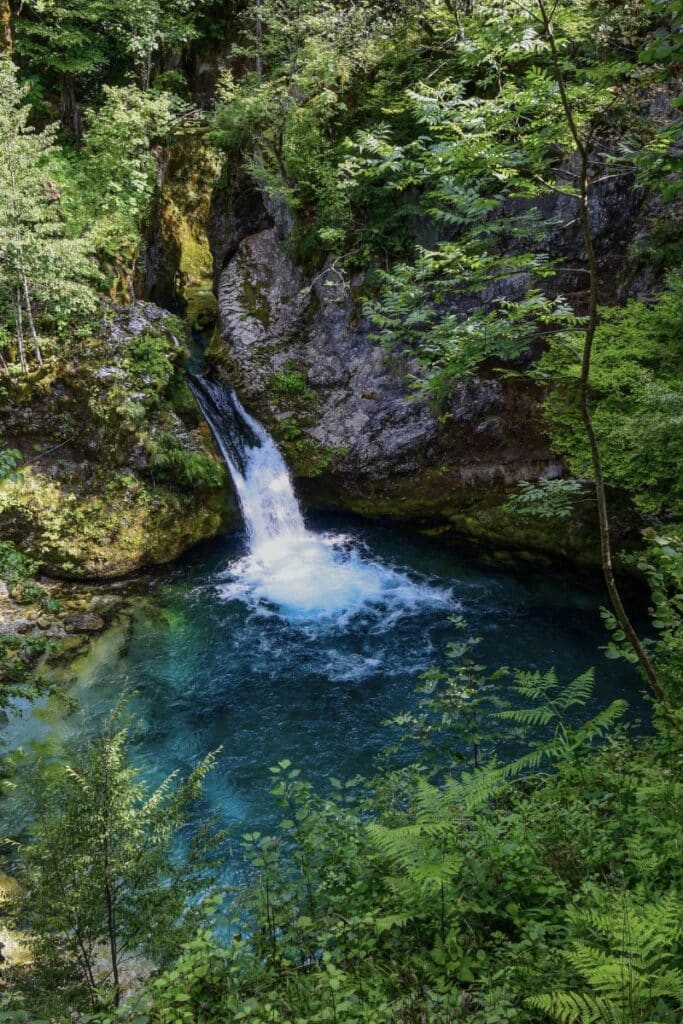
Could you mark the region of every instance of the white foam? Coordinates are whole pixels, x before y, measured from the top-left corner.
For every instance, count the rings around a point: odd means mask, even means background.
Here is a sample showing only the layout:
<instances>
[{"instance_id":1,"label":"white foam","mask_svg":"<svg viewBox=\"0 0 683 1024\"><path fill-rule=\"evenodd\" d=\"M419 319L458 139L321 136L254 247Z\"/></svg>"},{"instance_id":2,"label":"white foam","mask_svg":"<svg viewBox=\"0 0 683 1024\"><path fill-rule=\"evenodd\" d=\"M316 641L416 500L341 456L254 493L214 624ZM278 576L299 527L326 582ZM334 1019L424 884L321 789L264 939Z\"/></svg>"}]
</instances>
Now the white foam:
<instances>
[{"instance_id":1,"label":"white foam","mask_svg":"<svg viewBox=\"0 0 683 1024\"><path fill-rule=\"evenodd\" d=\"M329 621L338 626L344 626L351 616L371 612L380 628L388 628L399 617L430 605L443 607L453 604L451 591L412 580L404 573L379 561L364 557L358 548L350 546L347 539L327 534L316 534L308 531L302 536L280 536L259 545L248 555L231 564L223 575L224 580L218 587L219 594L226 600L240 599L255 607L265 605L264 610L275 607L288 618L300 621Z\"/></svg>"},{"instance_id":2,"label":"white foam","mask_svg":"<svg viewBox=\"0 0 683 1024\"><path fill-rule=\"evenodd\" d=\"M372 629L388 628L400 616L428 605L450 605L451 593L411 579L403 572L366 556L346 537L307 531L287 467L271 436L242 406L232 390L215 395L217 385L212 383L214 397L235 411L235 424L245 424L249 429L244 437L235 425L234 434L228 421L215 414L215 405L201 404L232 476L243 515L249 543L249 554L228 567L218 591L225 600L243 600L259 613L272 613L273 608L290 619L301 621L327 621L343 627L352 616L372 610L375 614ZM201 388L195 393L202 402Z\"/></svg>"}]
</instances>

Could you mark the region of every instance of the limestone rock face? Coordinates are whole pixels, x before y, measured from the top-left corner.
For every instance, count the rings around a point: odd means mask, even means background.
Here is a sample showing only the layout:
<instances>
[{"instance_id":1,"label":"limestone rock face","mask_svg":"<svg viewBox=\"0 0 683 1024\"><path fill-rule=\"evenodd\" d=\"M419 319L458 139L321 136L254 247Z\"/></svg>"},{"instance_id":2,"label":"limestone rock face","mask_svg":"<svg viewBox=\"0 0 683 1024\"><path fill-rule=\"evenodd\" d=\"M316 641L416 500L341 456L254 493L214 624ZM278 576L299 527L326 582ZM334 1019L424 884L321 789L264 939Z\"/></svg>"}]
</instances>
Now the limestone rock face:
<instances>
[{"instance_id":1,"label":"limestone rock face","mask_svg":"<svg viewBox=\"0 0 683 1024\"><path fill-rule=\"evenodd\" d=\"M448 535L563 555L573 560L597 561L598 555L591 502L583 500L571 523L536 523L524 528L505 511L506 497L519 481L561 476L566 470L551 449L542 421L542 394L529 380L500 377L492 368L456 385L445 407L437 411L410 391L411 360L387 354L377 345L359 307L360 280L345 282L331 261L315 274L296 264L291 254L292 217L282 201L261 193L258 184L239 173L233 188L214 195L210 239L215 260L219 326L209 354L216 371L231 379L245 405L270 428L294 471L300 493L312 505L408 519ZM590 213L604 285L603 301L618 301L629 294L624 268L630 242L645 232L651 200L628 179L606 176L594 189ZM552 226L537 247L562 262L559 274L547 287L568 296L580 312L584 306L587 279L575 199L559 193L542 201L541 217ZM518 297L527 282L516 277L496 282L484 296L455 296L448 308L464 318L479 305ZM517 218L530 205L517 200L501 213ZM434 245L434 225L423 224L424 239L415 240ZM568 158L561 172L570 176L574 163Z\"/></svg>"},{"instance_id":2,"label":"limestone rock face","mask_svg":"<svg viewBox=\"0 0 683 1024\"><path fill-rule=\"evenodd\" d=\"M245 202L232 196L229 214L214 211L212 242L220 269L217 282L218 330L208 355L216 370L232 380L244 404L272 431L295 475L300 494L310 505L413 520L428 528L508 546L518 543L519 526L500 512L507 493L517 481L561 474L564 469L549 449L539 414L539 393L526 381L499 381L491 374L457 384L446 408L438 412L409 389L410 360L386 354L370 336L371 328L356 306L353 283L345 283L332 264L308 276L291 258L288 237L289 224L275 204L256 204L252 187L248 204L256 230L250 231ZM547 541L527 529L522 543L527 547L547 546ZM585 547L585 530L577 527L577 536L566 542L571 558L578 541ZM230 232L229 245L221 232L227 222ZM243 214L237 223L235 208Z\"/></svg>"},{"instance_id":3,"label":"limestone rock face","mask_svg":"<svg viewBox=\"0 0 683 1024\"><path fill-rule=\"evenodd\" d=\"M344 478L367 478L375 481L412 474L448 459L465 481L513 482L531 472L556 471L556 460L551 458L538 430L537 396L528 384L510 386L485 377L456 385L443 421L425 400L417 400L409 388L410 361L388 355L369 337L370 325L355 313L352 293L333 268L307 279L293 261L276 226L245 237L219 277L218 294L220 335L210 354L232 379L246 404L274 431L302 478L322 475L315 457L307 468L302 452L318 453L328 463L323 469Z\"/></svg>"},{"instance_id":4,"label":"limestone rock face","mask_svg":"<svg viewBox=\"0 0 683 1024\"><path fill-rule=\"evenodd\" d=\"M393 471L404 472L417 468L419 457L438 435L437 419L424 402L411 402L407 386L405 364L390 364L379 347L367 339L367 324L355 322L351 295L334 271L325 271L308 281L291 260L275 226L245 238L221 275L218 291L221 340L226 360L245 399L286 443L288 431L300 428L312 451L333 452L338 471L381 477Z\"/></svg>"}]
</instances>

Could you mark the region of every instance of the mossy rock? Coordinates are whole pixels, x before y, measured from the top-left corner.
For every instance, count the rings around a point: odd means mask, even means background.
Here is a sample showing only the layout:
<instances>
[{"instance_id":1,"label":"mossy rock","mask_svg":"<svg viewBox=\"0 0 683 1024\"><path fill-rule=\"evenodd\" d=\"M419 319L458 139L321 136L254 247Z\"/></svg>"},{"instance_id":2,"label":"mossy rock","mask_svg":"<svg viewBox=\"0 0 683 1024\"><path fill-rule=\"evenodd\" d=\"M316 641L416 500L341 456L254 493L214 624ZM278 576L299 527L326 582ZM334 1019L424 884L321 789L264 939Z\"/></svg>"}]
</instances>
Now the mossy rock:
<instances>
[{"instance_id":1,"label":"mossy rock","mask_svg":"<svg viewBox=\"0 0 683 1024\"><path fill-rule=\"evenodd\" d=\"M184 380L183 324L147 303L116 312L101 338L93 338L78 361L57 361L20 382L21 387L0 393L0 416L4 429L0 444L20 449L25 459L17 474L0 484L0 526L2 533L50 574L74 578L107 578L123 576L147 566L169 561L197 542L211 538L236 521L235 507L225 468Z\"/></svg>"},{"instance_id":2,"label":"mossy rock","mask_svg":"<svg viewBox=\"0 0 683 1024\"><path fill-rule=\"evenodd\" d=\"M14 539L26 554L37 561L43 571L58 577L104 579L124 576L151 565L163 564L177 557L190 546L218 534L234 521L235 511L228 489L190 493L147 483L131 474L121 474L97 490L71 489L32 469L27 469L15 480L0 486L0 525L3 535Z\"/></svg>"},{"instance_id":3,"label":"mossy rock","mask_svg":"<svg viewBox=\"0 0 683 1024\"><path fill-rule=\"evenodd\" d=\"M316 508L345 509L363 517L413 523L420 532L451 544L467 543L494 557L495 561L511 564L521 559L544 563L549 565L562 562L588 568L599 566L600 552L592 502L582 502L569 520L524 520L509 511L506 504L512 491L511 487L465 485L458 479L456 471L445 467L428 467L414 474L379 480L362 479L322 474L316 479L301 479L298 488L308 503Z\"/></svg>"}]
</instances>

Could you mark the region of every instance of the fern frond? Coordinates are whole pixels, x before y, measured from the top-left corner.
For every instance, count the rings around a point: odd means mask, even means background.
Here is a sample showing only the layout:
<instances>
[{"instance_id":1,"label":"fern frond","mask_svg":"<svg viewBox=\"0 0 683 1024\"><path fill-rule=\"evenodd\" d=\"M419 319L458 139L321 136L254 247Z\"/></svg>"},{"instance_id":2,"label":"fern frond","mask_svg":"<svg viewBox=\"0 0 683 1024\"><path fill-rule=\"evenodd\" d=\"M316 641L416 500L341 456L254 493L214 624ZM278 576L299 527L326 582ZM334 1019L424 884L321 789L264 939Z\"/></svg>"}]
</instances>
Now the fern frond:
<instances>
[{"instance_id":1,"label":"fern frond","mask_svg":"<svg viewBox=\"0 0 683 1024\"><path fill-rule=\"evenodd\" d=\"M499 713L497 717L521 725L533 728L545 726L552 722L556 716L554 712L549 708L540 706L536 707L517 709L508 709Z\"/></svg>"},{"instance_id":2,"label":"fern frond","mask_svg":"<svg viewBox=\"0 0 683 1024\"><path fill-rule=\"evenodd\" d=\"M551 669L547 673L516 671L514 678L514 687L519 695L533 701L539 701L551 697L558 688L558 682L555 670Z\"/></svg>"},{"instance_id":3,"label":"fern frond","mask_svg":"<svg viewBox=\"0 0 683 1024\"><path fill-rule=\"evenodd\" d=\"M574 736L576 742L590 741L609 732L624 715L628 708L628 702L618 699L583 724L575 731Z\"/></svg>"},{"instance_id":4,"label":"fern frond","mask_svg":"<svg viewBox=\"0 0 683 1024\"><path fill-rule=\"evenodd\" d=\"M440 860L436 860L426 863L417 865L411 875L417 882L434 883L440 884L452 881L454 875L460 870L463 861L460 856L453 854Z\"/></svg>"},{"instance_id":5,"label":"fern frond","mask_svg":"<svg viewBox=\"0 0 683 1024\"><path fill-rule=\"evenodd\" d=\"M667 1003L677 1012L683 1003L683 971L671 963L683 931L683 902L678 892L670 891L653 904L634 904L635 896L624 897L609 911L585 909L571 911L566 915L571 927L589 934L590 938L584 941L576 940L561 955L583 981L588 991L555 993L537 997L532 1005L542 1009L562 1024L592 1024L594 1018L604 1024L629 1024L648 1021L658 1010L655 1004ZM590 1016L597 1008L600 1012L600 1018ZM571 1018L572 1006L577 1013ZM628 1006L628 1017L623 1011Z\"/></svg>"},{"instance_id":6,"label":"fern frond","mask_svg":"<svg viewBox=\"0 0 683 1024\"><path fill-rule=\"evenodd\" d=\"M373 924L375 929L379 934L390 930L395 927L402 928L411 923L414 919L414 915L407 912L401 912L381 916L374 919Z\"/></svg>"},{"instance_id":7,"label":"fern frond","mask_svg":"<svg viewBox=\"0 0 683 1024\"><path fill-rule=\"evenodd\" d=\"M416 805L416 814L418 822L424 825L434 824L441 825L447 821L452 813L448 798L444 792L421 777L417 782Z\"/></svg>"},{"instance_id":8,"label":"fern frond","mask_svg":"<svg viewBox=\"0 0 683 1024\"><path fill-rule=\"evenodd\" d=\"M489 766L483 771L463 773L459 778L452 778L447 780L444 786L444 790L451 802L462 807L466 812L471 813L488 804L507 782L506 776L501 768Z\"/></svg>"},{"instance_id":9,"label":"fern frond","mask_svg":"<svg viewBox=\"0 0 683 1024\"><path fill-rule=\"evenodd\" d=\"M559 1024L613 1024L617 1024L612 1007L604 1000L589 994L570 992L556 992L546 995L541 995L530 997L525 1001L528 1005L559 1022Z\"/></svg>"},{"instance_id":10,"label":"fern frond","mask_svg":"<svg viewBox=\"0 0 683 1024\"><path fill-rule=\"evenodd\" d=\"M518 759L503 766L500 770L506 779L511 779L527 772L537 773L543 762L547 760L552 760L561 754L566 748L564 744L558 741L538 746Z\"/></svg>"},{"instance_id":11,"label":"fern frond","mask_svg":"<svg viewBox=\"0 0 683 1024\"><path fill-rule=\"evenodd\" d=\"M585 705L591 697L594 688L595 674L593 667L589 669L571 681L555 699L555 702L561 710L565 711L572 707Z\"/></svg>"}]
</instances>

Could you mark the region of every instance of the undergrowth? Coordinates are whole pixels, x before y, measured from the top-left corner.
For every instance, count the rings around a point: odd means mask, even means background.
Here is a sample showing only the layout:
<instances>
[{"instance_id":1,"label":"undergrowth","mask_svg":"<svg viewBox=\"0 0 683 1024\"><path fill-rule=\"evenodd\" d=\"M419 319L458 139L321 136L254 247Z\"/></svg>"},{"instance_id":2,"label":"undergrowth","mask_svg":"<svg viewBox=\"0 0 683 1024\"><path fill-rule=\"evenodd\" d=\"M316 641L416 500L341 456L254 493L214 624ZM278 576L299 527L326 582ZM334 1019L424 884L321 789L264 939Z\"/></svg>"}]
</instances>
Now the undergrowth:
<instances>
[{"instance_id":1,"label":"undergrowth","mask_svg":"<svg viewBox=\"0 0 683 1024\"><path fill-rule=\"evenodd\" d=\"M247 832L238 841L242 875L227 893L215 889L203 905L204 922L170 969L154 972L142 990L117 1010L105 1009L85 1019L94 1024L231 1024L235 1022L317 1024L324 1022L470 1024L678 1024L683 997L680 811L683 807L680 734L655 713L653 732L641 734L625 724L626 702L620 699L588 716L595 681L591 670L563 685L555 673L502 671L488 678L474 658L474 642L454 643L448 670L423 679L424 704L414 717L394 720L414 751L407 767L391 751L375 779L330 780L326 792L317 792L286 759L272 768L272 793L282 815L274 833ZM63 1020L53 992L49 1001L54 1018ZM20 972L13 991L21 995Z\"/></svg>"}]
</instances>

